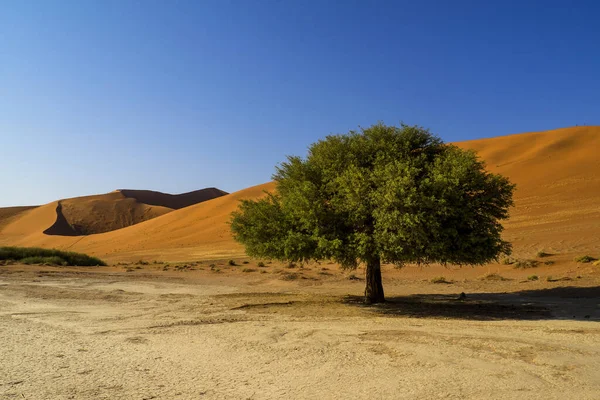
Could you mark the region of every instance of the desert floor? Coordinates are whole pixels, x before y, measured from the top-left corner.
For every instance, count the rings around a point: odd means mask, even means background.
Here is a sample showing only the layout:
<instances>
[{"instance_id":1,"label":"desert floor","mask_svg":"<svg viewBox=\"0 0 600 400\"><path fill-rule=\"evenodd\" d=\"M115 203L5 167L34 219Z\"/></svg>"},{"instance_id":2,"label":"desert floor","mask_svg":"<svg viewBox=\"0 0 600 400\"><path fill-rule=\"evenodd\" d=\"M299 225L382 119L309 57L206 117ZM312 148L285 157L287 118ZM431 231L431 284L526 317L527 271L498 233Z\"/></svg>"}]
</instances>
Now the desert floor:
<instances>
[{"instance_id":1,"label":"desert floor","mask_svg":"<svg viewBox=\"0 0 600 400\"><path fill-rule=\"evenodd\" d=\"M444 272L451 284L432 284L429 277L441 271L414 273L385 269L384 283L389 303L379 306L366 306L359 302L364 283L358 270L353 277L334 266L320 265L290 268L268 264L263 269L251 263L232 266L222 262L167 266L158 264L87 268L65 268L13 265L0 267L0 399L262 399L267 398L336 399L599 399L600 387L600 273L582 274L565 266L564 277L571 279L551 282L544 278L533 282L523 278L528 272L501 271L507 280L478 279L489 270L475 269L455 279L453 270ZM466 292L466 300L458 300L459 293Z\"/></svg>"}]
</instances>

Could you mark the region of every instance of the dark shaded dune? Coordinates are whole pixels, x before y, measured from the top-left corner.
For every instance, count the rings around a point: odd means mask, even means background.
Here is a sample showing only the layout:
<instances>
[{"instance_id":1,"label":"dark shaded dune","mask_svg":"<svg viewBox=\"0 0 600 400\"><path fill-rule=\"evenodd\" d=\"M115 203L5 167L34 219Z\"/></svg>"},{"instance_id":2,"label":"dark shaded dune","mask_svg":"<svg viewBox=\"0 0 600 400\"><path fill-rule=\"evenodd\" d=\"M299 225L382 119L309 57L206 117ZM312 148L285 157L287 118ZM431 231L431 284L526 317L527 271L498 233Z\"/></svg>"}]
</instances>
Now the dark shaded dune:
<instances>
[{"instance_id":1,"label":"dark shaded dune","mask_svg":"<svg viewBox=\"0 0 600 400\"><path fill-rule=\"evenodd\" d=\"M128 198L132 198L142 203L154 206L159 206L174 209L179 209L219 197L226 195L229 193L216 188L207 188L199 190L176 195L146 190L134 190L124 189L118 191Z\"/></svg>"},{"instance_id":2,"label":"dark shaded dune","mask_svg":"<svg viewBox=\"0 0 600 400\"><path fill-rule=\"evenodd\" d=\"M73 198L60 201L57 210L57 219L55 224L44 232L49 235L63 235L67 236L78 235L88 235L108 232L126 227L158 217L172 211L173 209L165 207L147 205L132 198L128 198L119 192L113 192L105 194Z\"/></svg>"},{"instance_id":3,"label":"dark shaded dune","mask_svg":"<svg viewBox=\"0 0 600 400\"><path fill-rule=\"evenodd\" d=\"M108 232L120 229L150 220L175 210L223 196L225 192L215 188L209 188L178 195L174 195L145 190L119 190L104 194L72 198L59 201L56 210L57 218L54 224L43 232L47 235L72 236L89 235Z\"/></svg>"},{"instance_id":4,"label":"dark shaded dune","mask_svg":"<svg viewBox=\"0 0 600 400\"><path fill-rule=\"evenodd\" d=\"M73 229L66 219L62 211L62 205L60 201L59 201L56 208L56 220L52 226L42 232L45 234L48 235L73 236L78 236L79 233Z\"/></svg>"},{"instance_id":5,"label":"dark shaded dune","mask_svg":"<svg viewBox=\"0 0 600 400\"><path fill-rule=\"evenodd\" d=\"M0 230L4 226L8 225L12 221L17 218L21 213L35 208L39 206L18 206L16 207L8 207L0 208Z\"/></svg>"}]
</instances>

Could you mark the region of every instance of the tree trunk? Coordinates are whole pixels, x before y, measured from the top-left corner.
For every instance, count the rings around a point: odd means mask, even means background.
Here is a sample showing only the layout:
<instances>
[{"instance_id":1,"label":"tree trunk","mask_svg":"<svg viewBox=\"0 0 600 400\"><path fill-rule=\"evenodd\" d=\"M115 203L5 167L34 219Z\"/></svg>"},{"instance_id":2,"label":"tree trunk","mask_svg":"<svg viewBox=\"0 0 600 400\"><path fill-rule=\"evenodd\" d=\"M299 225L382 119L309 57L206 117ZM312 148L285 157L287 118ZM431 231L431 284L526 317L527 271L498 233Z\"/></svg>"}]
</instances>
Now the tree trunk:
<instances>
[{"instance_id":1,"label":"tree trunk","mask_svg":"<svg viewBox=\"0 0 600 400\"><path fill-rule=\"evenodd\" d=\"M365 303L370 304L385 302L384 292L382 284L381 269L381 265L379 255L367 261L366 272Z\"/></svg>"}]
</instances>

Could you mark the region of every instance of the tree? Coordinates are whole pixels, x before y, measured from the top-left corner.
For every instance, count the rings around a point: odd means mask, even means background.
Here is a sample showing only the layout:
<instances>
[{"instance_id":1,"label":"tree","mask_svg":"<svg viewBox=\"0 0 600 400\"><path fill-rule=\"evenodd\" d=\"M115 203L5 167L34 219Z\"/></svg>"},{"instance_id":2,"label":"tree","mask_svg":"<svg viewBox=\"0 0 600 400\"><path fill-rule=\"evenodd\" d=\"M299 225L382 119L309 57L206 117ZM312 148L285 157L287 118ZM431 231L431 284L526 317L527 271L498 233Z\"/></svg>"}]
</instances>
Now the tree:
<instances>
[{"instance_id":1,"label":"tree","mask_svg":"<svg viewBox=\"0 0 600 400\"><path fill-rule=\"evenodd\" d=\"M378 124L346 134L329 136L311 145L306 158L291 156L277 167L273 178L276 183L276 191L258 200L245 200L232 215L231 228L234 238L245 246L248 255L289 261L333 259L345 268L355 268L361 263L366 264L365 302L376 303L385 301L381 275L381 262L392 263L401 266L407 263L427 264L435 262L444 264L477 265L496 260L502 254L510 254L511 245L501 238L502 226L500 221L507 218L514 188L507 178L487 172L484 164L473 151L463 150L440 139L421 127L403 125L399 127Z\"/></svg>"}]
</instances>

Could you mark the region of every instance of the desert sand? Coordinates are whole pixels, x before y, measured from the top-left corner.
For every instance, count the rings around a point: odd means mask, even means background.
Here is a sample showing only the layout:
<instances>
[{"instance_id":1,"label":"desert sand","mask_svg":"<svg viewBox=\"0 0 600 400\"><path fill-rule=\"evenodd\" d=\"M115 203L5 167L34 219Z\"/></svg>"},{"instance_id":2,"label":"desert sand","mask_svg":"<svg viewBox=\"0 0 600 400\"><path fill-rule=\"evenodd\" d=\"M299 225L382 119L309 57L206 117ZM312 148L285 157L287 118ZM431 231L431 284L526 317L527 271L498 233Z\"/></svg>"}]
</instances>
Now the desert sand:
<instances>
[{"instance_id":1,"label":"desert sand","mask_svg":"<svg viewBox=\"0 0 600 400\"><path fill-rule=\"evenodd\" d=\"M316 399L384 398L401 399L597 399L600 388L600 350L599 275L587 276L577 283L578 287L565 287L563 282L494 281L468 279L450 284L434 284L386 270L384 278L389 304L366 307L359 301L364 281L352 279L332 266L314 265L289 269L274 262L261 269L252 263L233 267L219 261L216 269L206 262L166 269L164 265L81 268L14 266L0 268L0 349L0 398L14 399L275 399L279 398ZM293 280L283 278L292 272L304 278ZM468 293L465 300L456 300L459 292Z\"/></svg>"},{"instance_id":2,"label":"desert sand","mask_svg":"<svg viewBox=\"0 0 600 400\"><path fill-rule=\"evenodd\" d=\"M192 205L170 205L149 199L146 192L116 192L110 196L124 196L122 214L138 203L139 216L155 209L154 217L122 228L85 236L44 233L57 223L59 201L33 208L0 209L0 245L53 247L95 254L113 265L109 267L67 268L16 265L0 266L0 398L33 399L273 399L278 398L323 399L379 398L410 399L599 399L600 386L600 264L575 262L574 257L588 255L600 258L600 127L576 127L457 143L461 147L476 150L492 171L507 175L517 186L514 205L503 236L514 244L513 258L523 261L521 265L499 262L477 267L409 266L400 270L384 265L383 278L388 304L366 307L359 301L364 288L364 270L344 271L332 263L294 265L246 258L242 247L233 241L227 223L239 200L257 198L275 187L271 182ZM70 225L78 212L64 213ZM81 218L94 215L84 206ZM92 217L87 226L94 226L99 217Z\"/></svg>"}]
</instances>

